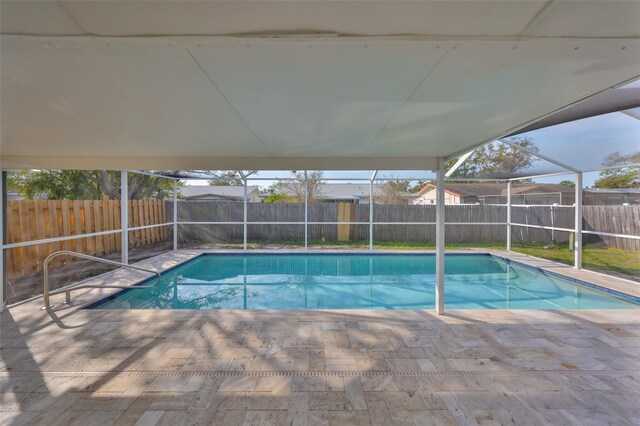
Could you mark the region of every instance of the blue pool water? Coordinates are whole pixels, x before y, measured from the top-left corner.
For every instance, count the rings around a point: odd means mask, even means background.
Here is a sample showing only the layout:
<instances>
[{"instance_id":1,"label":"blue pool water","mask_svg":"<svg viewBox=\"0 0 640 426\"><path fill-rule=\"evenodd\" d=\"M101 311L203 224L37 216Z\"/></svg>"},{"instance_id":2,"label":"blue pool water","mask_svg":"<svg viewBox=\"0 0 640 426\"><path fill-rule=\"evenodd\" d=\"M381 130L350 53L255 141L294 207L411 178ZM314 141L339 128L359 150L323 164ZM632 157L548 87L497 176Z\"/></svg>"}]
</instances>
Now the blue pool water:
<instances>
[{"instance_id":1,"label":"blue pool water","mask_svg":"<svg viewBox=\"0 0 640 426\"><path fill-rule=\"evenodd\" d=\"M162 282L150 289L126 290L90 306L99 309L433 309L435 301L435 255L257 255L203 255L163 274ZM445 257L445 306L449 308L470 309L558 309L640 308L639 304L579 285L522 265L516 265L488 255L451 255Z\"/></svg>"}]
</instances>

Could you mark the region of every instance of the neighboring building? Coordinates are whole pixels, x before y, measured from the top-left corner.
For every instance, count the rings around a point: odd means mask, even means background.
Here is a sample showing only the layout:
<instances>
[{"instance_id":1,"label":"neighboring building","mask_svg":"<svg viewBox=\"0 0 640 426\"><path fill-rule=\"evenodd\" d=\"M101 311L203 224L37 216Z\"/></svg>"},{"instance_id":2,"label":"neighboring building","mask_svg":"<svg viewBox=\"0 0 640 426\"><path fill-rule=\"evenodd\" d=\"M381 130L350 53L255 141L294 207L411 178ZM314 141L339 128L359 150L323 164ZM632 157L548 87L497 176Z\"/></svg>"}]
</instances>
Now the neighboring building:
<instances>
[{"instance_id":1,"label":"neighboring building","mask_svg":"<svg viewBox=\"0 0 640 426\"><path fill-rule=\"evenodd\" d=\"M575 188L570 186L558 184L512 184L512 204L537 205L551 205L555 204L562 205L573 205L575 201ZM478 197L481 204L507 204L507 189L506 184L502 184L502 193L493 195L486 195Z\"/></svg>"},{"instance_id":2,"label":"neighboring building","mask_svg":"<svg viewBox=\"0 0 640 426\"><path fill-rule=\"evenodd\" d=\"M6 196L8 201L17 200L22 200L25 198L19 193L14 192L10 191L7 191Z\"/></svg>"},{"instance_id":3,"label":"neighboring building","mask_svg":"<svg viewBox=\"0 0 640 426\"><path fill-rule=\"evenodd\" d=\"M244 198L244 187L240 185L224 185L216 186L206 185L204 186L184 186L180 189L180 193L183 199L194 201L211 201L242 202ZM247 186L247 198L248 202L255 203L261 202L259 186Z\"/></svg>"},{"instance_id":4,"label":"neighboring building","mask_svg":"<svg viewBox=\"0 0 640 426\"><path fill-rule=\"evenodd\" d=\"M589 189L585 189L583 195L583 204L588 205L622 205L626 204L633 205L640 205L640 189L631 189L633 188L625 189L600 189L593 188Z\"/></svg>"},{"instance_id":5,"label":"neighboring building","mask_svg":"<svg viewBox=\"0 0 640 426\"><path fill-rule=\"evenodd\" d=\"M445 204L506 204L507 188L505 183L446 183L445 188ZM533 204L537 205L558 204L573 205L575 195L573 187L557 184L512 184L512 204ZM417 194L414 204L424 205L429 204L435 204L436 196L435 185L430 183L424 186Z\"/></svg>"},{"instance_id":6,"label":"neighboring building","mask_svg":"<svg viewBox=\"0 0 640 426\"><path fill-rule=\"evenodd\" d=\"M445 204L507 204L507 188L505 183L445 183ZM575 187L557 184L512 184L512 204L541 205L573 205L575 201ZM640 189L583 189L583 205L609 205L640 204ZM428 183L418 193L413 203L420 205L435 204L436 197L435 184Z\"/></svg>"},{"instance_id":7,"label":"neighboring building","mask_svg":"<svg viewBox=\"0 0 640 426\"><path fill-rule=\"evenodd\" d=\"M370 183L322 183L320 191L320 195L323 202L332 203L339 203L369 204L370 198ZM378 185L374 185L374 197L380 195L381 191Z\"/></svg>"},{"instance_id":8,"label":"neighboring building","mask_svg":"<svg viewBox=\"0 0 640 426\"><path fill-rule=\"evenodd\" d=\"M370 200L370 183L321 183L320 196L322 202L331 203L342 203L365 204L369 204ZM383 195L383 184L374 184L373 189L374 202L379 202L375 199ZM402 198L406 198L406 204L411 204L416 195L407 193L402 195ZM293 195L284 190L286 195ZM264 198L269 195L263 195Z\"/></svg>"}]
</instances>

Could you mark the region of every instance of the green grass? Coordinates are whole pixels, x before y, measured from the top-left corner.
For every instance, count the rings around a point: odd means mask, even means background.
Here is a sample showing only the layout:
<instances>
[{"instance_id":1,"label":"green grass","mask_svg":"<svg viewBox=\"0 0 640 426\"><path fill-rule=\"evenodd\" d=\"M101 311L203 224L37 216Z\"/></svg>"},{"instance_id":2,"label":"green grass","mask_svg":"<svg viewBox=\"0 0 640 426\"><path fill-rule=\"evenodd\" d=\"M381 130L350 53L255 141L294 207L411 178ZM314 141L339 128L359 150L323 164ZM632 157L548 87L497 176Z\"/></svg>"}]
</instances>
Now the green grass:
<instances>
[{"instance_id":1,"label":"green grass","mask_svg":"<svg viewBox=\"0 0 640 426\"><path fill-rule=\"evenodd\" d=\"M583 268L594 270L615 275L619 275L639 281L640 279L640 252L635 252L619 249L593 245L583 247ZM518 245L512 247L514 251L567 264L573 264L574 260L574 253L567 245L550 248L546 248L540 245Z\"/></svg>"}]
</instances>

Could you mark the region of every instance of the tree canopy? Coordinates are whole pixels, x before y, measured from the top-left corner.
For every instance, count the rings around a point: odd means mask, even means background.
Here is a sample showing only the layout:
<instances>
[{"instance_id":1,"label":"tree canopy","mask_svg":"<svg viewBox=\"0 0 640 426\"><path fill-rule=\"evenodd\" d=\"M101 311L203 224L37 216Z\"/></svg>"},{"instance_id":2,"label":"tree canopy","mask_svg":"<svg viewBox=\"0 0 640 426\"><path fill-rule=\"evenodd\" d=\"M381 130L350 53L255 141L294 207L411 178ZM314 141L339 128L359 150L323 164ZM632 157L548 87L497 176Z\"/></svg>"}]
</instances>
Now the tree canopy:
<instances>
[{"instance_id":1,"label":"tree canopy","mask_svg":"<svg viewBox=\"0 0 640 426\"><path fill-rule=\"evenodd\" d=\"M21 170L23 171L8 174L7 185L8 189L19 193L28 199L42 198L51 199L67 199L71 200L84 199L120 199L121 194L120 187L121 176L119 171L87 170ZM128 179L128 199L157 198L162 199L173 195L173 180L137 173L130 173Z\"/></svg>"},{"instance_id":2,"label":"tree canopy","mask_svg":"<svg viewBox=\"0 0 640 426\"><path fill-rule=\"evenodd\" d=\"M613 167L600 171L600 178L593 183L596 188L640 188L640 166L624 167L625 164L640 164L640 151L625 155L616 152L608 156L603 163L603 167ZM618 168L614 168L617 166L622 166Z\"/></svg>"},{"instance_id":3,"label":"tree canopy","mask_svg":"<svg viewBox=\"0 0 640 426\"><path fill-rule=\"evenodd\" d=\"M323 196L322 191L324 171L307 171L307 177L305 185L305 171L293 171L290 178L286 180L279 180L270 185L266 192L270 195L263 201L266 203L281 202L304 203L306 190L308 190L307 198L309 202L321 200Z\"/></svg>"},{"instance_id":4,"label":"tree canopy","mask_svg":"<svg viewBox=\"0 0 640 426\"><path fill-rule=\"evenodd\" d=\"M379 195L375 196L375 202L379 204L400 205L407 205L407 200L406 195L409 191L411 182L408 180L389 180L382 183L379 187L380 188Z\"/></svg>"},{"instance_id":5,"label":"tree canopy","mask_svg":"<svg viewBox=\"0 0 640 426\"><path fill-rule=\"evenodd\" d=\"M241 176L238 171L234 170L225 170L217 173L217 177L209 180L209 185L214 186L240 186L244 184L243 180Z\"/></svg>"},{"instance_id":6,"label":"tree canopy","mask_svg":"<svg viewBox=\"0 0 640 426\"><path fill-rule=\"evenodd\" d=\"M477 148L474 152L452 175L452 177L460 178L483 177L512 177L518 173L533 166L539 159L527 152L503 143L496 142L487 144ZM515 137L508 140L511 142L529 150L537 153L538 149L531 138L525 138ZM446 166L447 171L457 162L457 158L449 161Z\"/></svg>"}]
</instances>

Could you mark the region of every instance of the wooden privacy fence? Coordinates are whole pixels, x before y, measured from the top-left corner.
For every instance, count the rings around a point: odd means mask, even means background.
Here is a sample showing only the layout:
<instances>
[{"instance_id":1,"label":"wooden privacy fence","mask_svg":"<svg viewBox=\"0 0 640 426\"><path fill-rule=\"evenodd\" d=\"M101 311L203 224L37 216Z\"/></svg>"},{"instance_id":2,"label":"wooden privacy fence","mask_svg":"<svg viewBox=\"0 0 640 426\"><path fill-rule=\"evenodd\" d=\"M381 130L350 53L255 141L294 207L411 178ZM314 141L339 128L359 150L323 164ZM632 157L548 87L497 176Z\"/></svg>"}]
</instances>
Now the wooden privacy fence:
<instances>
[{"instance_id":1,"label":"wooden privacy fence","mask_svg":"<svg viewBox=\"0 0 640 426\"><path fill-rule=\"evenodd\" d=\"M583 231L594 231L633 236L640 236L640 205L622 206L590 206L583 206ZM543 226L551 226L559 228L574 229L575 225L574 206L549 206L533 205L531 206L512 206L512 223L516 223ZM571 232L516 226L512 227L513 242L536 242L545 243L553 241L560 243L569 242ZM589 234L584 233L583 238L583 244L603 244L609 247L633 251L640 251L640 240L635 239Z\"/></svg>"},{"instance_id":2,"label":"wooden privacy fence","mask_svg":"<svg viewBox=\"0 0 640 426\"><path fill-rule=\"evenodd\" d=\"M503 205L446 205L446 240L461 243L506 242L507 207ZM435 222L435 205L387 205L375 204L373 211L375 241L397 241L416 242L435 241L435 226L427 224L406 225L406 223ZM309 224L308 237L311 242L315 240L331 241L352 240L367 241L369 237L369 204L322 203L309 203L308 208L308 222L363 222L363 225L331 224ZM304 204L286 203L274 203L270 204L248 203L248 222L300 222L293 225L248 225L248 240L268 242L304 242ZM583 228L587 230L629 235L640 235L640 206L583 206ZM243 203L209 201L179 201L178 221L195 222L243 222ZM574 229L574 208L570 206L536 206L512 206L512 222L516 223ZM179 242L195 244L241 243L243 239L243 226L239 224L219 225L181 225L179 229ZM533 243L568 242L570 233L529 227L512 226L513 242ZM603 243L607 246L636 251L640 250L640 241L626 238L599 236L584 234L584 243ZM465 223L503 223L496 225L455 225Z\"/></svg>"},{"instance_id":3,"label":"wooden privacy fence","mask_svg":"<svg viewBox=\"0 0 640 426\"><path fill-rule=\"evenodd\" d=\"M640 205L633 205L629 206L583 206L583 227L585 231L596 231L627 235L640 236ZM633 251L640 251L640 240L634 239L592 235L586 234L583 237L584 243L601 242L608 246Z\"/></svg>"},{"instance_id":4,"label":"wooden privacy fence","mask_svg":"<svg viewBox=\"0 0 640 426\"><path fill-rule=\"evenodd\" d=\"M7 202L7 236L9 244L23 242L115 230L119 230L121 226L120 217L120 200L15 200ZM19 276L40 272L45 258L50 254L59 250L70 250L96 256L119 252L121 248L121 239L119 233L79 238L64 241L18 247L7 250L7 277ZM129 227L157 224L165 222L165 204L161 199L129 200ZM168 231L165 227L129 231L129 247L137 247L166 240Z\"/></svg>"}]
</instances>

